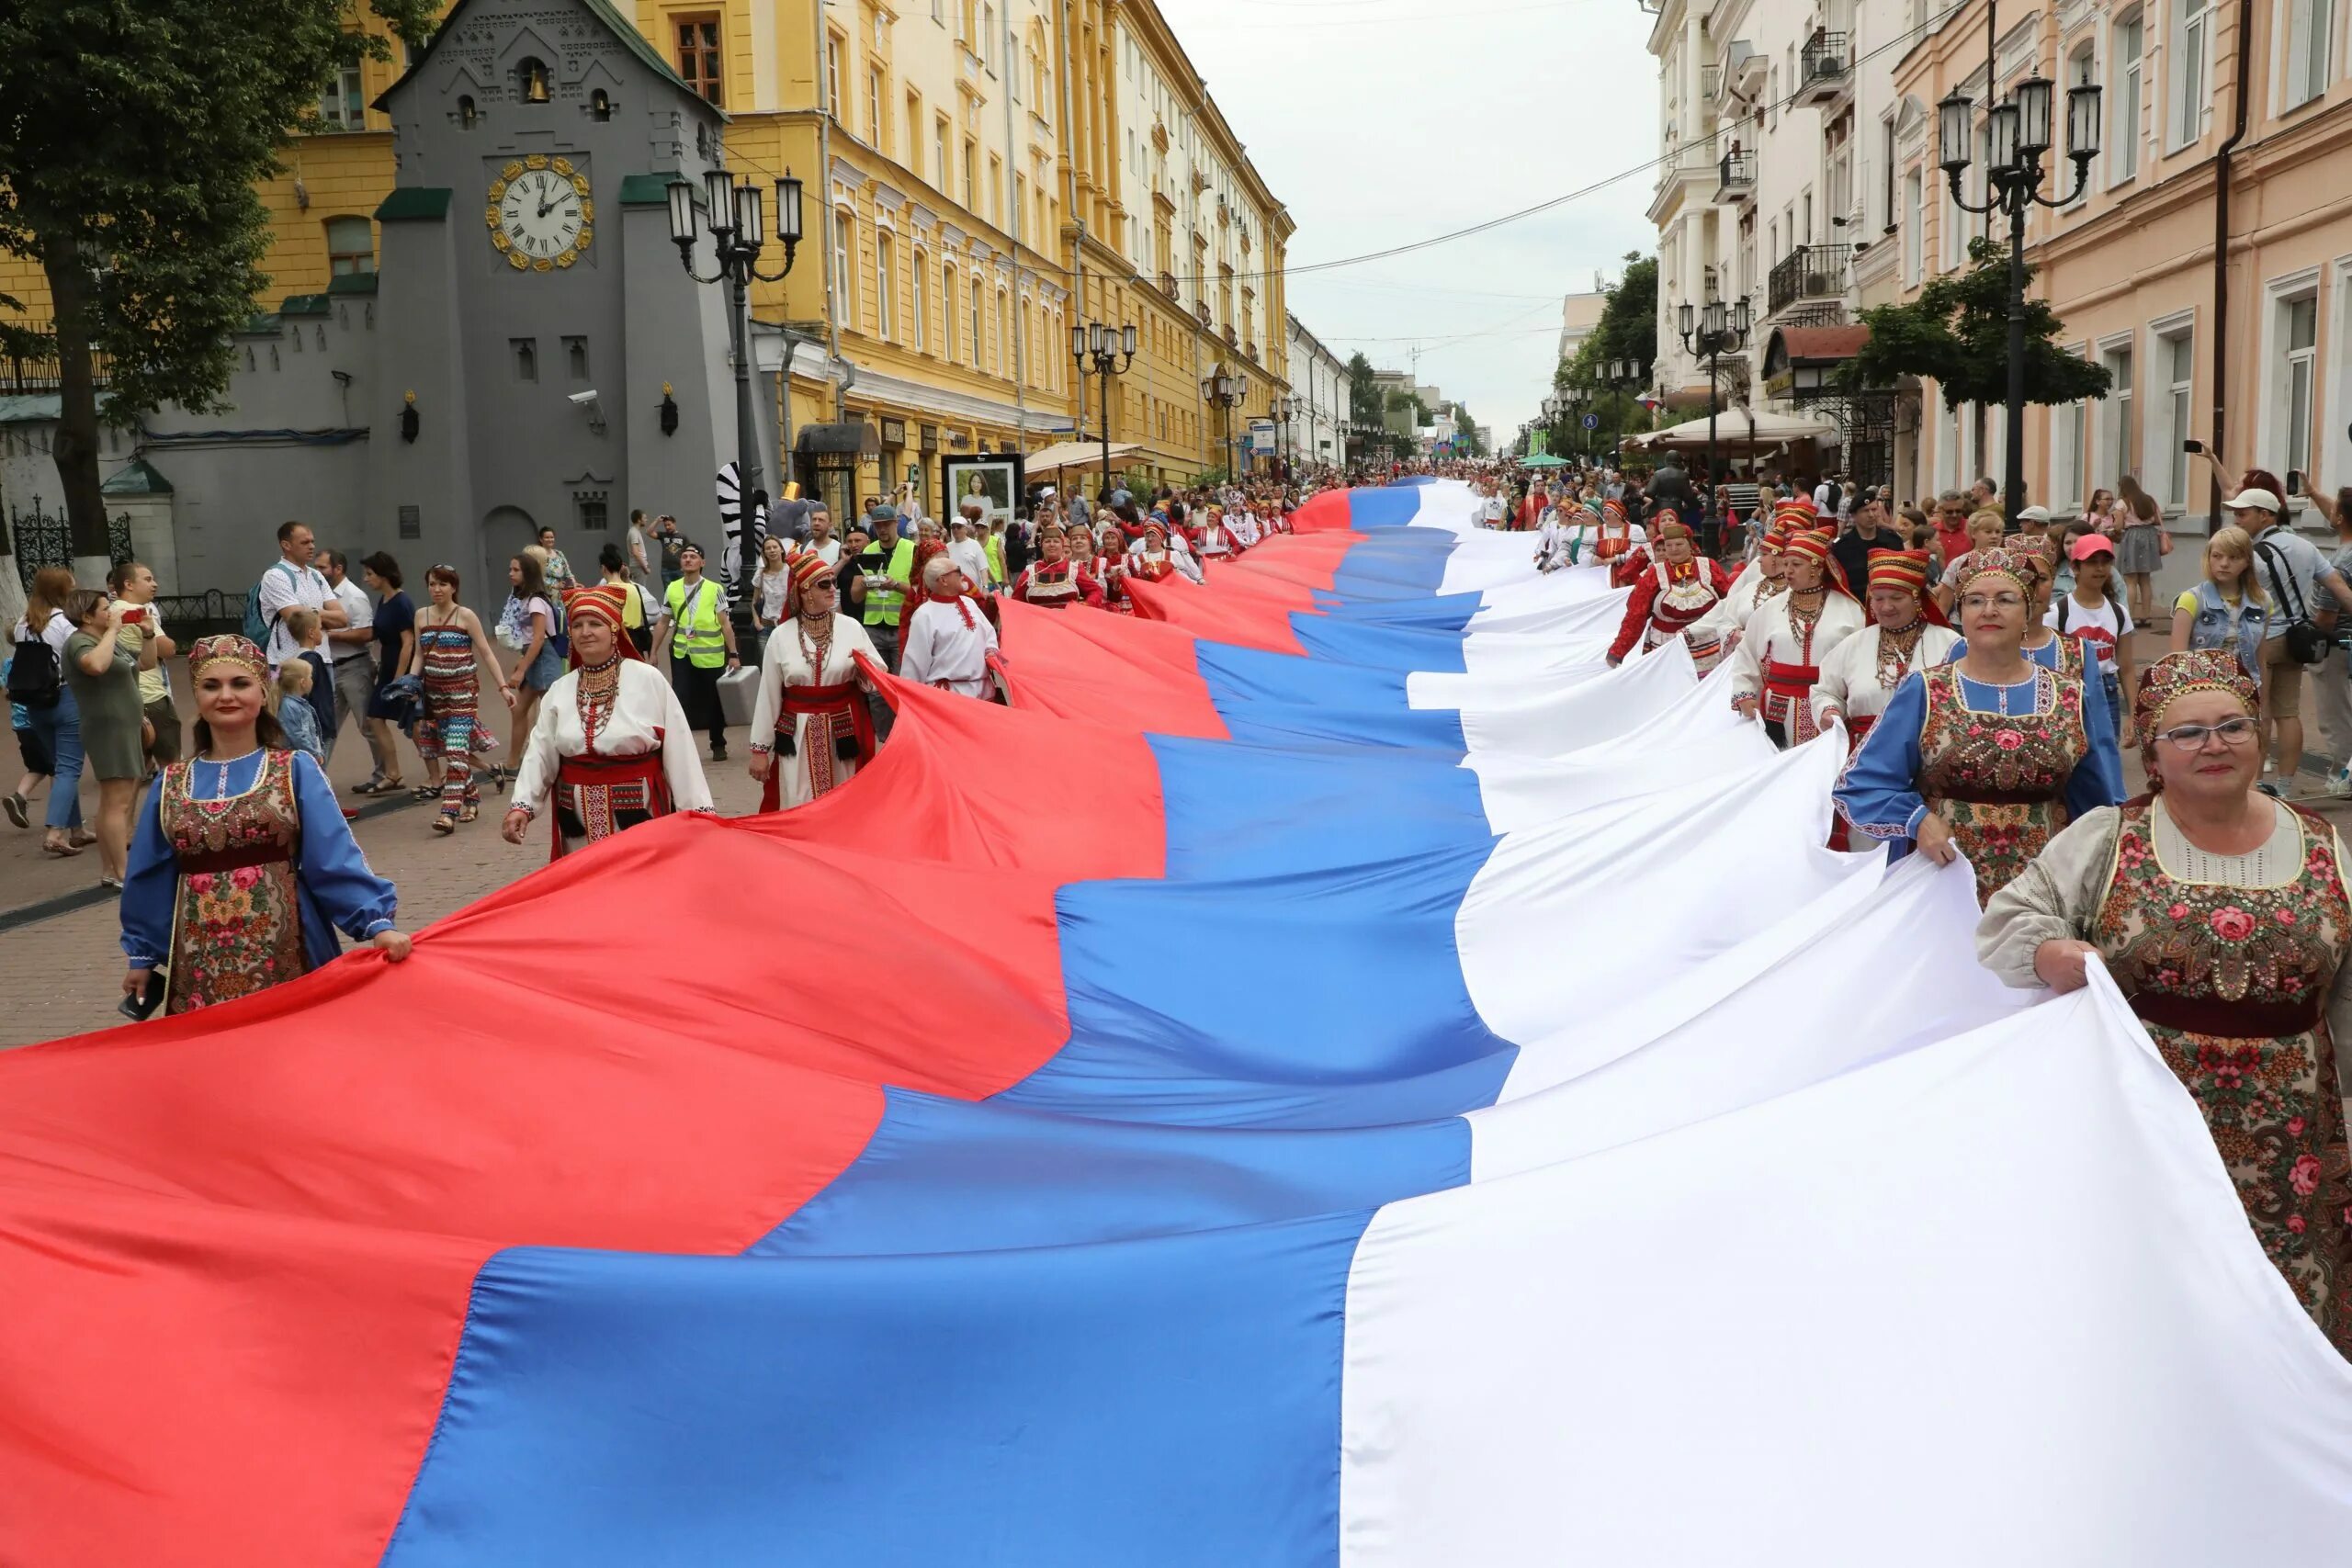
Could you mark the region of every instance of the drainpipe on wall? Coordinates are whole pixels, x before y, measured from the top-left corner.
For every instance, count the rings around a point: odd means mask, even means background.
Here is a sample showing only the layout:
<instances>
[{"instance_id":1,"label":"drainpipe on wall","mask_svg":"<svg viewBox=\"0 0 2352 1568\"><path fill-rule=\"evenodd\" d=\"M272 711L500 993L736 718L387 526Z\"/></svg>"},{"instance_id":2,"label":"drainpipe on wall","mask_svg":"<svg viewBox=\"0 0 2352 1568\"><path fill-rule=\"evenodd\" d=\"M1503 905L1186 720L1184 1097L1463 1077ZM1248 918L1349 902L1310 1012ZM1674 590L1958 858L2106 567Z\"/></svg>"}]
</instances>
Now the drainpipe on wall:
<instances>
[{"instance_id":1,"label":"drainpipe on wall","mask_svg":"<svg viewBox=\"0 0 2352 1568\"><path fill-rule=\"evenodd\" d=\"M1003 60L1008 87L1003 95L1006 132L1006 176L1000 189L1002 201L1016 204L1009 223L1004 220L1009 215L1001 210L996 216L1012 245L1012 284L1007 303L1016 313L1009 333L1013 351L1016 422L1014 451L1026 454L1025 354L1022 327L1027 314L1020 295L1023 272L1019 253L1018 231L1023 216L1017 211L1019 166L1012 84L1018 67L1014 56L1014 37L1012 7L1008 6L1003 14Z\"/></svg>"},{"instance_id":2,"label":"drainpipe on wall","mask_svg":"<svg viewBox=\"0 0 2352 1568\"><path fill-rule=\"evenodd\" d=\"M1061 0L1058 49L1061 94L1060 141L1063 157L1066 207L1075 229L1069 275L1073 305L1065 325L1085 318L1082 246L1088 230L1078 199L1075 134L1069 43L1072 22L1071 0ZM1087 394L1086 377L1078 377L1073 439L1083 439Z\"/></svg>"},{"instance_id":3,"label":"drainpipe on wall","mask_svg":"<svg viewBox=\"0 0 2352 1568\"><path fill-rule=\"evenodd\" d=\"M828 355L837 366L843 364L841 355L838 282L830 273L834 253L834 214L831 196L831 132L833 121L825 96L826 43L823 5L812 5L814 107L819 119L820 168L818 181L824 220L821 232L824 250L822 265L828 268L827 297ZM845 396L850 382L854 379L854 372L836 384L835 423L846 422Z\"/></svg>"},{"instance_id":4,"label":"drainpipe on wall","mask_svg":"<svg viewBox=\"0 0 2352 1568\"><path fill-rule=\"evenodd\" d=\"M2213 406L2210 448L2215 461L2209 467L2209 535L2222 523L2221 467L2225 439L2225 401L2222 381L2228 361L2229 332L2229 299L2228 248L2230 234L2232 155L2249 131L2248 86L2252 0L2240 0L2234 45L2233 128L2231 134L2215 152L2215 233L2213 250Z\"/></svg>"}]
</instances>

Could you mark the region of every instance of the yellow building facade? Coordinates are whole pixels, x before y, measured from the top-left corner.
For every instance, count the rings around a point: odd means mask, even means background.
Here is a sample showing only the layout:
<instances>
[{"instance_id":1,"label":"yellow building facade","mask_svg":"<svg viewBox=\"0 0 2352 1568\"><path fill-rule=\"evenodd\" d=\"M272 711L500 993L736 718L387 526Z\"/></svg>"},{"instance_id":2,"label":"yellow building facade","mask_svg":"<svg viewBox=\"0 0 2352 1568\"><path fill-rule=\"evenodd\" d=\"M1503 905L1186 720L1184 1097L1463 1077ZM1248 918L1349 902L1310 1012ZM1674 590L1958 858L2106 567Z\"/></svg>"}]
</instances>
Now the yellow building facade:
<instances>
[{"instance_id":1,"label":"yellow building facade","mask_svg":"<svg viewBox=\"0 0 2352 1568\"><path fill-rule=\"evenodd\" d=\"M1100 378L1080 379L1069 348L1069 327L1090 321L1137 327L1138 354L1111 383L1111 438L1140 447L1112 465L1133 484L1185 480L1226 467L1227 445L1287 387L1282 264L1291 225L1150 0L582 0L612 24L635 26L684 81L728 113L728 164L766 190L787 171L804 181L803 233L788 276L752 290L764 369L790 363L782 427L866 423L880 446L826 486L837 509L912 486L927 510L939 511L944 457L1021 450L1102 434ZM398 44L391 59L354 67L322 97L324 130L289 141L283 174L262 187L273 228L270 298L325 292L335 276L376 267L375 212L396 181L390 122L372 106L408 65ZM0 290L20 298L31 321L49 315L39 269L0 256ZM1222 368L1247 388L1231 418L1203 389ZM695 498L647 498L642 502L684 513ZM760 261L772 273L784 260L773 239Z\"/></svg>"}]
</instances>

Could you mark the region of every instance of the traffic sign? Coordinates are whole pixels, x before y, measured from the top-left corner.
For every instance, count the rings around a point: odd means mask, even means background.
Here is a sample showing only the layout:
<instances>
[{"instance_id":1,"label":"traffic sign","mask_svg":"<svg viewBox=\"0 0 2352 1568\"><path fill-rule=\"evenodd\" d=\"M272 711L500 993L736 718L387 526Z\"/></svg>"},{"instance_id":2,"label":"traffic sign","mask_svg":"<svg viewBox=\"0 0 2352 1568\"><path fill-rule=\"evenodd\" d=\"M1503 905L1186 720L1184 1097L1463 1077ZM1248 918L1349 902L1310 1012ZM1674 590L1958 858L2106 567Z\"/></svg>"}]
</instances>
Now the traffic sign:
<instances>
[{"instance_id":1,"label":"traffic sign","mask_svg":"<svg viewBox=\"0 0 2352 1568\"><path fill-rule=\"evenodd\" d=\"M1597 430L1600 422L1597 414L1588 412L1582 416L1581 423L1582 428L1588 431Z\"/></svg>"}]
</instances>

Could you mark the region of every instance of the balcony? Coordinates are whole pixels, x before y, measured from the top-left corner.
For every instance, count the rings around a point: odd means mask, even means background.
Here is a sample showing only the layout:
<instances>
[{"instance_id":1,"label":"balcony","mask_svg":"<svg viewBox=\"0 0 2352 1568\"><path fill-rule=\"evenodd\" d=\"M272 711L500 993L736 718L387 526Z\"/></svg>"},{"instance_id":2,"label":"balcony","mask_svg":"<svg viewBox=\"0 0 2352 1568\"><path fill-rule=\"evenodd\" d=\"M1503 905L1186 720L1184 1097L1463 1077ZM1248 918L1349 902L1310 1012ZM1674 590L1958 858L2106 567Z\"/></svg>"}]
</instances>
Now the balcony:
<instances>
[{"instance_id":1,"label":"balcony","mask_svg":"<svg viewBox=\"0 0 2352 1568\"><path fill-rule=\"evenodd\" d=\"M1754 200L1756 180L1756 154L1743 151L1726 153L1718 163L1713 204L1719 206L1736 206Z\"/></svg>"},{"instance_id":2,"label":"balcony","mask_svg":"<svg viewBox=\"0 0 2352 1568\"><path fill-rule=\"evenodd\" d=\"M1733 40L1724 48L1717 89L1726 102L1736 96L1753 104L1756 95L1765 89L1770 64L1766 56L1745 39Z\"/></svg>"},{"instance_id":3,"label":"balcony","mask_svg":"<svg viewBox=\"0 0 2352 1568\"><path fill-rule=\"evenodd\" d=\"M1163 270L1159 275L1159 285L1170 299L1181 299L1177 279L1172 273Z\"/></svg>"},{"instance_id":4,"label":"balcony","mask_svg":"<svg viewBox=\"0 0 2352 1568\"><path fill-rule=\"evenodd\" d=\"M1768 316L1776 316L1799 303L1840 300L1847 290L1851 246L1838 244L1800 246L1770 269L1767 285Z\"/></svg>"},{"instance_id":5,"label":"balcony","mask_svg":"<svg viewBox=\"0 0 2352 1568\"><path fill-rule=\"evenodd\" d=\"M1833 106L1843 101L1851 93L1851 76L1847 33L1817 29L1805 42L1800 54L1800 80L1792 99L1796 106Z\"/></svg>"},{"instance_id":6,"label":"balcony","mask_svg":"<svg viewBox=\"0 0 2352 1568\"><path fill-rule=\"evenodd\" d=\"M54 345L54 324L44 320L15 323L19 330L15 336L0 335L0 393L23 394L56 393L62 387L62 371ZM94 385L103 389L111 383L111 362L102 352L93 349L90 355Z\"/></svg>"},{"instance_id":7,"label":"balcony","mask_svg":"<svg viewBox=\"0 0 2352 1568\"><path fill-rule=\"evenodd\" d=\"M1235 328L1228 323L1221 329L1221 336L1227 346L1238 350L1239 346L1239 339Z\"/></svg>"},{"instance_id":8,"label":"balcony","mask_svg":"<svg viewBox=\"0 0 2352 1568\"><path fill-rule=\"evenodd\" d=\"M1723 69L1718 63L1701 66L1700 84L1700 98L1702 103L1713 105L1717 102L1720 95Z\"/></svg>"}]
</instances>

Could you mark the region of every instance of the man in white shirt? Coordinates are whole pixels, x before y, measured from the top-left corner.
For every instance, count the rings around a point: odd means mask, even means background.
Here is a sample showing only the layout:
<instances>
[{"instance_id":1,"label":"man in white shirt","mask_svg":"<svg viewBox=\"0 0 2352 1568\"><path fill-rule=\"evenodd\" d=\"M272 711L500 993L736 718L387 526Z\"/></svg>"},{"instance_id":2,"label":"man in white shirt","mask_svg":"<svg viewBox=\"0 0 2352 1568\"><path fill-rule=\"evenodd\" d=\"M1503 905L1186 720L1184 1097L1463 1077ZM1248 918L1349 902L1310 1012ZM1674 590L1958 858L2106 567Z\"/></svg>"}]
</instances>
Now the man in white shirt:
<instances>
[{"instance_id":1,"label":"man in white shirt","mask_svg":"<svg viewBox=\"0 0 2352 1568\"><path fill-rule=\"evenodd\" d=\"M2290 651L2288 630L2299 622L2313 622L2332 609L2352 615L2352 588L2312 542L2280 522L2284 505L2275 492L2248 488L2224 502L2233 523L2252 536L2255 551L2254 572L2267 597L2270 608L2263 646L2262 714L2275 745L2275 760L2265 761L2263 790L2279 794L2273 775L2291 780L2300 768L2304 737L2301 708L2304 667Z\"/></svg>"},{"instance_id":2,"label":"man in white shirt","mask_svg":"<svg viewBox=\"0 0 2352 1568\"><path fill-rule=\"evenodd\" d=\"M832 536L832 520L830 510L820 501L810 504L807 516L808 536L803 547L804 551L813 551L829 565L839 567L842 552L842 543Z\"/></svg>"},{"instance_id":3,"label":"man in white shirt","mask_svg":"<svg viewBox=\"0 0 2352 1568\"><path fill-rule=\"evenodd\" d=\"M273 674L283 662L299 655L300 647L285 626L285 613L295 608L309 608L320 613L322 627L329 632L347 626L348 612L325 578L311 563L316 552L314 534L307 525L292 521L281 525L277 535L281 558L264 573L258 588L259 605L269 633L266 654Z\"/></svg>"},{"instance_id":4,"label":"man in white shirt","mask_svg":"<svg viewBox=\"0 0 2352 1568\"><path fill-rule=\"evenodd\" d=\"M985 509L977 500L966 500L952 528L952 536L946 547L948 558L954 560L972 586L987 592L996 586L991 582L986 548L979 536L985 532Z\"/></svg>"},{"instance_id":5,"label":"man in white shirt","mask_svg":"<svg viewBox=\"0 0 2352 1568\"><path fill-rule=\"evenodd\" d=\"M345 611L347 624L324 634L332 659L337 729L323 739L330 761L346 715L369 746L374 771L370 782L381 782L389 760L379 750L380 743L368 717L368 706L377 684L373 647L373 605L364 587L349 579L345 554L336 549L319 552L334 598Z\"/></svg>"},{"instance_id":6,"label":"man in white shirt","mask_svg":"<svg viewBox=\"0 0 2352 1568\"><path fill-rule=\"evenodd\" d=\"M966 594L963 572L951 557L936 557L926 562L922 583L926 596L909 617L899 674L905 680L974 697L987 696L990 683L985 659L997 646L996 630Z\"/></svg>"}]
</instances>

